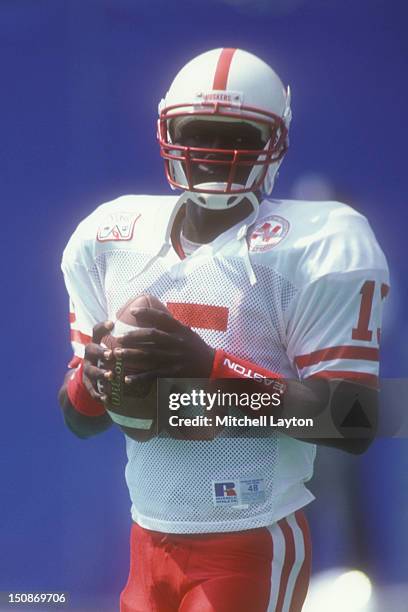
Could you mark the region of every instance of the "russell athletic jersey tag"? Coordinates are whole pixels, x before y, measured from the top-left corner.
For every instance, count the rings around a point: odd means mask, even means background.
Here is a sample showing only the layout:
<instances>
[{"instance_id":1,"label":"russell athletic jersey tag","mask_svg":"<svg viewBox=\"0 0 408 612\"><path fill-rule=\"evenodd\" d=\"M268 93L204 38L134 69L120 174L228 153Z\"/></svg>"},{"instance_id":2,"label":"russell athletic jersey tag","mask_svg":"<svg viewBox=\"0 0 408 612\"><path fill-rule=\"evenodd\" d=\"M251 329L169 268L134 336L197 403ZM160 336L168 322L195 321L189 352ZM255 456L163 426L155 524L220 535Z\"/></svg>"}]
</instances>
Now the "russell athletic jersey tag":
<instances>
[{"instance_id":1,"label":"russell athletic jersey tag","mask_svg":"<svg viewBox=\"0 0 408 612\"><path fill-rule=\"evenodd\" d=\"M247 509L250 505L259 504L265 502L265 489L264 480L262 477L253 476L249 477L244 477L236 479L226 479L218 481L213 481L213 496L214 506L227 506L238 509L243 508Z\"/></svg>"}]
</instances>

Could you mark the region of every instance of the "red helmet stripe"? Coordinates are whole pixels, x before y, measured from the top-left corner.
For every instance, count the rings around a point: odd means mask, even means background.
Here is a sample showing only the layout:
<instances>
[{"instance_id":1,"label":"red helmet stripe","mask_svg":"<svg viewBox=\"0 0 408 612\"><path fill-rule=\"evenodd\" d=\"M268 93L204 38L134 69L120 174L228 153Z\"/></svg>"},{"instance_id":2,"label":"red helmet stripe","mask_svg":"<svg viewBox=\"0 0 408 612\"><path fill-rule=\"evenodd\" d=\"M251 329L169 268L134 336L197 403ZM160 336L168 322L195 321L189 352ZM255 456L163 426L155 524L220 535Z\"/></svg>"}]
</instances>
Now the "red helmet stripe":
<instances>
[{"instance_id":1,"label":"red helmet stripe","mask_svg":"<svg viewBox=\"0 0 408 612\"><path fill-rule=\"evenodd\" d=\"M224 90L226 89L229 71L233 56L236 50L235 48L223 48L218 60L214 77L213 86L213 90Z\"/></svg>"}]
</instances>

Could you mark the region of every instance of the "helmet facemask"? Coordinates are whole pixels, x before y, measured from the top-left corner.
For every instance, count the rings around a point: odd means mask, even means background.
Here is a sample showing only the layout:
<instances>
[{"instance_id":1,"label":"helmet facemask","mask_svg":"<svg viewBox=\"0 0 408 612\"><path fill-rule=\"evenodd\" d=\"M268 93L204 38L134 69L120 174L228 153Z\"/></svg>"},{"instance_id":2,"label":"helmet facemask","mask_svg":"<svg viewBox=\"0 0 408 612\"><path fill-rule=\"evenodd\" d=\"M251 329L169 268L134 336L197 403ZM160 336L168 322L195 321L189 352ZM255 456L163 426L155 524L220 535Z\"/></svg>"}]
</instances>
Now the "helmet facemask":
<instances>
[{"instance_id":1,"label":"helmet facemask","mask_svg":"<svg viewBox=\"0 0 408 612\"><path fill-rule=\"evenodd\" d=\"M164 159L166 176L172 188L185 191L185 195L199 205L215 209L226 209L236 205L245 198L255 200L260 193L270 195L277 172L288 146L288 133L291 117L289 88L285 88L279 77L271 67L258 57L242 49L218 48L203 53L192 59L177 73L159 107L158 136L161 154ZM197 128L198 141L194 142L194 132ZM207 141L204 137L206 132L211 137Z\"/></svg>"},{"instance_id":2,"label":"helmet facemask","mask_svg":"<svg viewBox=\"0 0 408 612\"><path fill-rule=\"evenodd\" d=\"M159 118L158 134L161 150L161 154L164 159L167 178L171 186L186 191L197 204L205 207L222 209L234 206L244 199L245 194L265 191L265 180L275 166L274 175L287 149L287 129L283 120L275 115L255 108L237 109L221 103L202 102L199 111L195 105L191 108L186 105L179 105L162 109Z\"/></svg>"}]
</instances>

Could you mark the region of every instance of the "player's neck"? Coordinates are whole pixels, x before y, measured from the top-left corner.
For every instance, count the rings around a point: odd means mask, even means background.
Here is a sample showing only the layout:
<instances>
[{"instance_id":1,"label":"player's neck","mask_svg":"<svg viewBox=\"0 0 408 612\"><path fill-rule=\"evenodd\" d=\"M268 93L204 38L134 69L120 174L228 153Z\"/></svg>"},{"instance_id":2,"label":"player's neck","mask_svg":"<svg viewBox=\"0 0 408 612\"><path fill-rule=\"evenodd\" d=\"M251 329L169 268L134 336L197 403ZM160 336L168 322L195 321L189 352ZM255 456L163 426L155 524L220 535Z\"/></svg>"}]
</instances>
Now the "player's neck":
<instances>
[{"instance_id":1,"label":"player's neck","mask_svg":"<svg viewBox=\"0 0 408 612\"><path fill-rule=\"evenodd\" d=\"M197 205L190 201L186 202L186 213L183 221L182 230L184 237L195 243L204 244L211 242L225 231L247 217L252 212L252 205L248 199L244 199L241 203L230 209L224 210L209 210Z\"/></svg>"}]
</instances>

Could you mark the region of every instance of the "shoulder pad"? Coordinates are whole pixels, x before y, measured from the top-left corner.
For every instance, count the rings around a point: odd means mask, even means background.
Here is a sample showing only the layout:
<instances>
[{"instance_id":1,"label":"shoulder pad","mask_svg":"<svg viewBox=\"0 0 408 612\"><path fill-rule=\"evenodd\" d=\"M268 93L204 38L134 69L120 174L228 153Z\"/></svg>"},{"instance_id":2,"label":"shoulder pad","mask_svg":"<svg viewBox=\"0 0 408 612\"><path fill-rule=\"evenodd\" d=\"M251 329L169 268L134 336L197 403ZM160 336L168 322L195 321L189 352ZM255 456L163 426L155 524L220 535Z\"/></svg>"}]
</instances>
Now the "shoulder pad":
<instances>
[{"instance_id":1,"label":"shoulder pad","mask_svg":"<svg viewBox=\"0 0 408 612\"><path fill-rule=\"evenodd\" d=\"M63 262L74 261L88 267L101 253L118 249L124 250L129 249L147 252L157 249L157 243L163 239L169 218L177 201L177 196L131 195L126 195L102 204L98 207L80 223L72 235L63 253Z\"/></svg>"},{"instance_id":2,"label":"shoulder pad","mask_svg":"<svg viewBox=\"0 0 408 612\"><path fill-rule=\"evenodd\" d=\"M252 258L264 266L272 265L299 287L330 273L342 273L365 269L388 271L385 257L366 218L351 207L343 203L334 201L265 200L260 207L260 214L249 235L249 250Z\"/></svg>"}]
</instances>

